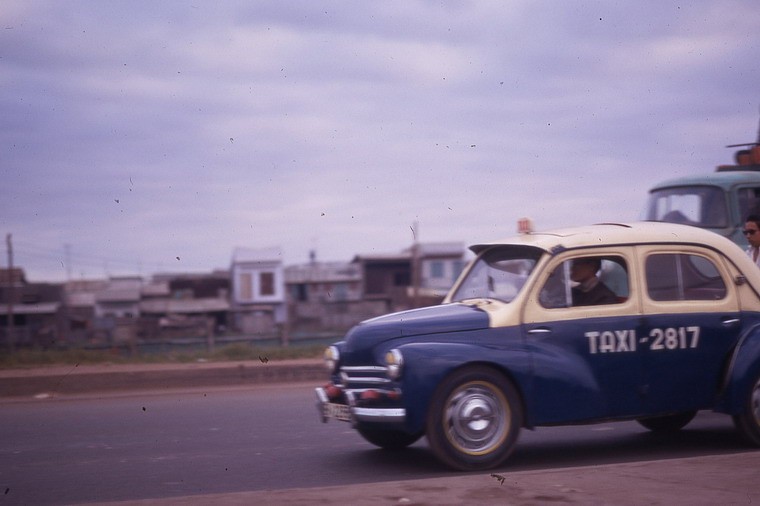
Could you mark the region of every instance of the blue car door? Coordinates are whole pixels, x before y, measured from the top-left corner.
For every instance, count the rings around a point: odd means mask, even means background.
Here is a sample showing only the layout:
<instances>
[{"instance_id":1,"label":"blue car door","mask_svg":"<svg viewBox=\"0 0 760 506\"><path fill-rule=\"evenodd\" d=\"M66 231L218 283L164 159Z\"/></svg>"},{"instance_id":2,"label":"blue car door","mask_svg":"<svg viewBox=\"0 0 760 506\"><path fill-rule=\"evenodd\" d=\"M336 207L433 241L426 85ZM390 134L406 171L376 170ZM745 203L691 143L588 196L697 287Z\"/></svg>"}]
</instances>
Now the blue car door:
<instances>
[{"instance_id":1,"label":"blue car door","mask_svg":"<svg viewBox=\"0 0 760 506\"><path fill-rule=\"evenodd\" d=\"M642 386L642 397L646 414L662 414L711 408L714 404L727 359L739 336L742 327L737 289L719 253L705 248L693 247L670 249L664 246L639 247L639 256L643 266L644 285L642 306L644 313L639 346L642 351L644 374Z\"/></svg>"},{"instance_id":2,"label":"blue car door","mask_svg":"<svg viewBox=\"0 0 760 506\"><path fill-rule=\"evenodd\" d=\"M561 254L553 258L537 281L532 295L528 298L523 316L525 339L532 358L532 385L527 398L530 421L536 425L630 416L641 411L641 359L637 348L640 320L637 291L630 283L633 250L617 248L610 251L601 249ZM615 295L615 299L592 305L574 305L572 273L572 263L587 256L602 259L597 282L606 283Z\"/></svg>"}]
</instances>

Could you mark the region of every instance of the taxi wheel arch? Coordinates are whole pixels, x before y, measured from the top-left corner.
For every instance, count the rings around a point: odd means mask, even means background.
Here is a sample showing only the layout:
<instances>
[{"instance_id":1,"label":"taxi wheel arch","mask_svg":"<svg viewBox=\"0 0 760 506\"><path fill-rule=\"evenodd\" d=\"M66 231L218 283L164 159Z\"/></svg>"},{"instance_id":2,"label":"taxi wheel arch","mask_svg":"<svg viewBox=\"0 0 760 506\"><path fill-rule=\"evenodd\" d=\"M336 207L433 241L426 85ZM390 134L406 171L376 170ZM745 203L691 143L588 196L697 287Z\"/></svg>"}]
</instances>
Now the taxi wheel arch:
<instances>
[{"instance_id":1,"label":"taxi wheel arch","mask_svg":"<svg viewBox=\"0 0 760 506\"><path fill-rule=\"evenodd\" d=\"M745 394L743 402L743 409L741 413L733 417L734 423L738 431L747 442L755 446L760 446L760 370L755 373L749 389Z\"/></svg>"},{"instance_id":2,"label":"taxi wheel arch","mask_svg":"<svg viewBox=\"0 0 760 506\"><path fill-rule=\"evenodd\" d=\"M356 427L357 430L362 437L371 444L386 450L400 450L405 448L412 444L421 438L423 433L410 434L400 430L388 429L380 429L363 424Z\"/></svg>"},{"instance_id":3,"label":"taxi wheel arch","mask_svg":"<svg viewBox=\"0 0 760 506\"><path fill-rule=\"evenodd\" d=\"M432 451L440 460L453 469L464 471L489 469L498 465L508 458L515 446L523 420L523 409L518 391L507 377L496 369L481 365L473 365L456 370L443 379L432 396L426 423L426 434Z\"/></svg>"}]
</instances>

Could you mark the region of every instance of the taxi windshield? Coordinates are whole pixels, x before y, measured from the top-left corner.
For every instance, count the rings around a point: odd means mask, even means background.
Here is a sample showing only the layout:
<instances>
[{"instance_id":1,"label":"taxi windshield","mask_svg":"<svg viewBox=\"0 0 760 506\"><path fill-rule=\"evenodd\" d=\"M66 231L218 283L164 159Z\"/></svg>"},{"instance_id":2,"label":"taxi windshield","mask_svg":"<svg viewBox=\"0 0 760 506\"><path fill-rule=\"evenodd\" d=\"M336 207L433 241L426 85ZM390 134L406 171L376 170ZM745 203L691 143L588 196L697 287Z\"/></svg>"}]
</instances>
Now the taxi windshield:
<instances>
[{"instance_id":1,"label":"taxi windshield","mask_svg":"<svg viewBox=\"0 0 760 506\"><path fill-rule=\"evenodd\" d=\"M451 298L451 302L459 302L472 299L494 299L505 302L511 302L518 294L540 258L543 252L537 248L512 246L513 247L494 247L479 256L468 271Z\"/></svg>"}]
</instances>

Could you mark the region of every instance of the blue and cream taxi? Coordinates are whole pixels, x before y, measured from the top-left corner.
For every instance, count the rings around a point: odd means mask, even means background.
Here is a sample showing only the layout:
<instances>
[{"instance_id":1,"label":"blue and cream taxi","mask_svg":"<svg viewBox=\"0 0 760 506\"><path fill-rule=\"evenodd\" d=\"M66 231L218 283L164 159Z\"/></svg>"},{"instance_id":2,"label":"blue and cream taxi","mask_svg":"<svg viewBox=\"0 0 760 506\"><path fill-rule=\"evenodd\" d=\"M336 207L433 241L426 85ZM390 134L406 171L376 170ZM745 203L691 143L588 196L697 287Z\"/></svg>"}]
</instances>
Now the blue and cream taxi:
<instances>
[{"instance_id":1,"label":"blue and cream taxi","mask_svg":"<svg viewBox=\"0 0 760 506\"><path fill-rule=\"evenodd\" d=\"M473 246L474 257L440 305L391 314L362 322L324 352L331 380L316 390L319 417L349 422L369 442L386 450L406 447L425 435L434 454L447 465L457 470L482 470L502 464L515 447L521 428L618 420L636 420L647 429L659 432L677 431L690 422L699 410L711 410L732 416L737 430L751 444L760 445L760 271L736 244L712 232L684 225L645 222L625 224L607 224L522 234L506 240Z\"/></svg>"}]
</instances>

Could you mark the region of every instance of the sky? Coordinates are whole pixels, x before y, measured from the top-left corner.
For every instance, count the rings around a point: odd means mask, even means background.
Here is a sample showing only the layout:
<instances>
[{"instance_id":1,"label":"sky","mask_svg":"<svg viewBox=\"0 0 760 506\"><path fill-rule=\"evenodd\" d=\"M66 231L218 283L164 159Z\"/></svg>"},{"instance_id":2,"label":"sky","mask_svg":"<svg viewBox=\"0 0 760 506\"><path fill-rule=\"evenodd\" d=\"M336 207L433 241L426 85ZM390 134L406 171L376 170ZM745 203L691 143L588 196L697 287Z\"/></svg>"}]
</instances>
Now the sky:
<instances>
[{"instance_id":1,"label":"sky","mask_svg":"<svg viewBox=\"0 0 760 506\"><path fill-rule=\"evenodd\" d=\"M2 0L0 20L0 266L8 267L7 242L10 234L14 266L24 268L28 280L38 282L229 269L234 248L280 248L285 266L308 262L311 250L319 261L349 261L356 255L400 252L415 241L477 243L514 235L518 219L528 216L539 230L609 221L633 221L640 218L648 188L663 179L708 172L734 158L725 145L756 141L760 116L760 14L756 0L636 1L269 1L111 1Z\"/></svg>"}]
</instances>

